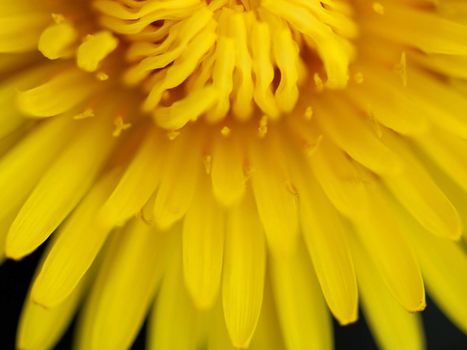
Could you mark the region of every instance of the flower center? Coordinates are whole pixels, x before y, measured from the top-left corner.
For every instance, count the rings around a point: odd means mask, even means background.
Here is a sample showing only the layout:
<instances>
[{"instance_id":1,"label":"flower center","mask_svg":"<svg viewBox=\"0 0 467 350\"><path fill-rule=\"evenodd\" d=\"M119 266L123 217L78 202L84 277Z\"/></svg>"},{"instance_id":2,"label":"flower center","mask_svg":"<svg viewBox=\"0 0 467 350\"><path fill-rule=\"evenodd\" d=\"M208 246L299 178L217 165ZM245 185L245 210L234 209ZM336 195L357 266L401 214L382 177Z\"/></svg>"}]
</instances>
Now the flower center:
<instances>
[{"instance_id":1,"label":"flower center","mask_svg":"<svg viewBox=\"0 0 467 350\"><path fill-rule=\"evenodd\" d=\"M123 80L126 85L141 88L144 94L143 110L152 116L160 127L171 130L176 130L201 118L212 124L227 120L244 121L254 118L276 120L293 111L300 97L315 88L320 90L342 88L347 84L349 66L355 55L351 40L357 36L357 28L352 18L352 7L347 0L173 0L92 0L92 6L99 16L99 23L105 30L90 36L77 52L78 66L87 71L95 71L101 63L117 46L124 48ZM71 38L74 34L70 29L66 34Z\"/></svg>"}]
</instances>

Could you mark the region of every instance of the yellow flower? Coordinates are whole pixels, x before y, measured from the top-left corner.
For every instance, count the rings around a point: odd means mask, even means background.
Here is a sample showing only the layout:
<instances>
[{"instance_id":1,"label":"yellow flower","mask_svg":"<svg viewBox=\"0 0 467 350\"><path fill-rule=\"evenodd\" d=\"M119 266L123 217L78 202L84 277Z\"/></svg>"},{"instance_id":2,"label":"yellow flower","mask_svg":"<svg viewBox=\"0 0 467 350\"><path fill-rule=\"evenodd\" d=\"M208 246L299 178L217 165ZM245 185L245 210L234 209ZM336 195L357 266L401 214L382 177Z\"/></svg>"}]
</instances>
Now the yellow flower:
<instances>
[{"instance_id":1,"label":"yellow flower","mask_svg":"<svg viewBox=\"0 0 467 350\"><path fill-rule=\"evenodd\" d=\"M148 349L204 349L217 350L236 348L309 350L332 348L331 314L343 325L356 321L359 301L380 346L386 349L419 349L425 346L418 312L425 308L425 287L442 309L465 333L467 329L467 262L462 222L467 216L467 2L463 0L162 0L18 0L0 2L0 255L19 260L51 238L25 304L17 336L19 349L49 349L56 342L83 300L76 340L76 349L124 349L130 346L149 312Z\"/></svg>"}]
</instances>

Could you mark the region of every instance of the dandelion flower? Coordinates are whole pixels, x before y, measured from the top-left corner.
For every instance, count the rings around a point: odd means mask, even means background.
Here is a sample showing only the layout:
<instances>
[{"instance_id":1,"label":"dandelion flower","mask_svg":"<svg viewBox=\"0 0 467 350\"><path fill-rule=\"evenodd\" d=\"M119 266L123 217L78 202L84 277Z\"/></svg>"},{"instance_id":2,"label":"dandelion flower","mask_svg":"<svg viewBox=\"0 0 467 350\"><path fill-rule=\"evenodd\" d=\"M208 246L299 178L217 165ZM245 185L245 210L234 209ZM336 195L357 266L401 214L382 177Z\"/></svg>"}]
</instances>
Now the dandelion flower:
<instances>
[{"instance_id":1,"label":"dandelion flower","mask_svg":"<svg viewBox=\"0 0 467 350\"><path fill-rule=\"evenodd\" d=\"M21 259L48 240L48 246L34 278L22 314L17 337L18 349L45 349L54 346L77 311L76 349L122 349L129 348L148 314L148 349L329 349L333 347L331 316L343 325L356 321L359 302L381 349L419 349L425 347L418 313L425 308L425 289L460 329L467 332L467 263L462 222L467 213L467 2L463 0L59 0L17 0L0 2L0 254L6 258Z\"/></svg>"}]
</instances>

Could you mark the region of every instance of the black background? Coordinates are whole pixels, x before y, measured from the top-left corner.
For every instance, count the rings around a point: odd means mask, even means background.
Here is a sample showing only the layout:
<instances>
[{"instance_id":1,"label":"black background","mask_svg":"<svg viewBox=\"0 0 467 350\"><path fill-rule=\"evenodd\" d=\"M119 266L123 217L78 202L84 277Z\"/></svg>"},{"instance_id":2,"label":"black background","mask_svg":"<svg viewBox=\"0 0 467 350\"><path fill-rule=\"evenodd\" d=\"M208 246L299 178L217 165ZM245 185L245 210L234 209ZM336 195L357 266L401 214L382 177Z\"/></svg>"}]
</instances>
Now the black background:
<instances>
[{"instance_id":1,"label":"black background","mask_svg":"<svg viewBox=\"0 0 467 350\"><path fill-rule=\"evenodd\" d=\"M14 345L17 322L24 298L41 252L40 250L19 262L7 261L0 268L0 350L14 350ZM467 349L467 339L436 307L429 299L428 306L423 316L426 337L429 350ZM340 328L336 323L334 328L335 336L335 350L353 349L368 350L377 349L364 320L360 319L356 324ZM62 350L71 349L72 331L69 330L55 349ZM144 349L144 328L132 348L135 350Z\"/></svg>"}]
</instances>

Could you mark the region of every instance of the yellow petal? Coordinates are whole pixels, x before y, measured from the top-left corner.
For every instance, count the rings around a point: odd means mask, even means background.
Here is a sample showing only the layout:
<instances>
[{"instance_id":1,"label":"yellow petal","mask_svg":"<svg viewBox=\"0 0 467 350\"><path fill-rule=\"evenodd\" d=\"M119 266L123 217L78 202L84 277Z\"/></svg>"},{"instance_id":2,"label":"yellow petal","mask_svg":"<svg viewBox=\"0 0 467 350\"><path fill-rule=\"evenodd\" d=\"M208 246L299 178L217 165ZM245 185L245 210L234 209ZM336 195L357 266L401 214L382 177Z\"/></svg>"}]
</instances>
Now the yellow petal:
<instances>
[{"instance_id":1,"label":"yellow petal","mask_svg":"<svg viewBox=\"0 0 467 350\"><path fill-rule=\"evenodd\" d=\"M249 349L256 350L283 350L285 348L276 310L272 293L272 290L269 278L267 278L265 284L263 301L260 318L258 322L258 325L251 342Z\"/></svg>"},{"instance_id":2,"label":"yellow petal","mask_svg":"<svg viewBox=\"0 0 467 350\"><path fill-rule=\"evenodd\" d=\"M326 301L332 312L341 324L347 324L353 322L357 319L358 294L353 263L346 242L346 232L341 218L335 209L329 202L322 191L311 178L308 184L298 189L301 195L300 208L302 227L305 240L319 281Z\"/></svg>"},{"instance_id":3,"label":"yellow petal","mask_svg":"<svg viewBox=\"0 0 467 350\"><path fill-rule=\"evenodd\" d=\"M181 243L179 237L174 239L176 246L170 247L168 253L171 257L159 292L151 313L148 328L148 349L152 350L167 349L187 349L185 350L197 349L201 346L200 331L200 316L198 312L194 307L185 288L183 280L181 248ZM180 232L171 232L168 234L178 235Z\"/></svg>"},{"instance_id":4,"label":"yellow petal","mask_svg":"<svg viewBox=\"0 0 467 350\"><path fill-rule=\"evenodd\" d=\"M370 256L376 265L391 292L403 307L410 311L421 311L426 307L423 281L419 267L414 255L407 242L399 225L394 220L395 215L388 202L388 196L374 179L369 179L367 186L370 196L370 211L368 214L368 219L357 223L357 230Z\"/></svg>"},{"instance_id":5,"label":"yellow petal","mask_svg":"<svg viewBox=\"0 0 467 350\"><path fill-rule=\"evenodd\" d=\"M447 175L444 169L437 167L432 160L427 158L427 154L419 153L418 157L426 169L429 170L430 174L434 180L439 186L453 204L457 211L463 223L467 223L467 192L455 182L453 178ZM467 241L467 230L463 230L462 234L463 239Z\"/></svg>"},{"instance_id":6,"label":"yellow petal","mask_svg":"<svg viewBox=\"0 0 467 350\"><path fill-rule=\"evenodd\" d=\"M38 67L28 69L21 66L25 64L23 61L17 68L12 62L10 64L14 73L11 78L3 79L0 85L0 104L2 107L0 110L0 138L4 137L19 127L20 125L26 121L25 117L21 114L16 105L16 97L18 90L22 90L31 88L42 82L45 79L51 74L55 73L58 67L57 65L41 65ZM21 67L20 72L16 72L16 70ZM21 62L20 58L16 59Z\"/></svg>"},{"instance_id":7,"label":"yellow petal","mask_svg":"<svg viewBox=\"0 0 467 350\"><path fill-rule=\"evenodd\" d=\"M3 214L1 218L0 219L0 265L2 264L6 257L5 251L6 237L10 226L14 219L16 215L16 211L12 211L12 213L8 214Z\"/></svg>"},{"instance_id":8,"label":"yellow petal","mask_svg":"<svg viewBox=\"0 0 467 350\"><path fill-rule=\"evenodd\" d=\"M289 149L287 153L288 166L291 172L299 196L299 209L302 232L317 276L327 304L340 323L346 324L357 320L358 296L355 274L353 264L346 241L346 231L341 217L334 206L330 202L313 176L302 155Z\"/></svg>"},{"instance_id":9,"label":"yellow petal","mask_svg":"<svg viewBox=\"0 0 467 350\"><path fill-rule=\"evenodd\" d=\"M102 208L100 214L102 221L108 224L122 224L140 211L156 188L161 178L164 155L164 143L161 135L151 132L146 135L142 145L134 156L132 160L118 184Z\"/></svg>"},{"instance_id":10,"label":"yellow petal","mask_svg":"<svg viewBox=\"0 0 467 350\"><path fill-rule=\"evenodd\" d=\"M396 349L419 350L424 349L424 339L422 326L420 317L404 309L394 298L387 288L384 282L364 248L361 244L355 237L349 237L351 242L352 252L356 266L360 294L364 312L366 318L379 346L383 349Z\"/></svg>"},{"instance_id":11,"label":"yellow petal","mask_svg":"<svg viewBox=\"0 0 467 350\"><path fill-rule=\"evenodd\" d=\"M467 57L463 56L439 54L428 55L421 52L414 51L409 53L411 58L418 63L430 69L438 72L447 76L463 79L467 79Z\"/></svg>"},{"instance_id":12,"label":"yellow petal","mask_svg":"<svg viewBox=\"0 0 467 350\"><path fill-rule=\"evenodd\" d=\"M77 349L89 350L112 349L125 349L129 347L136 336L143 322L157 287L162 277L165 259L164 234L155 231L140 220L134 220L128 228L119 232L112 238L88 300L80 324Z\"/></svg>"},{"instance_id":13,"label":"yellow petal","mask_svg":"<svg viewBox=\"0 0 467 350\"><path fill-rule=\"evenodd\" d=\"M40 178L49 165L55 158L72 134L73 128L71 122L65 118L59 117L45 123L27 135L4 156L0 160L0 204L2 208L9 208L14 209L21 206ZM0 213L0 217L8 215L10 210L5 210ZM34 158L34 162L30 161Z\"/></svg>"},{"instance_id":14,"label":"yellow petal","mask_svg":"<svg viewBox=\"0 0 467 350\"><path fill-rule=\"evenodd\" d=\"M286 349L297 350L305 349L310 350L321 350L332 349L333 343L331 321L318 283L308 258L302 249L297 254L280 258L272 258L271 267L271 277L277 310Z\"/></svg>"},{"instance_id":15,"label":"yellow petal","mask_svg":"<svg viewBox=\"0 0 467 350\"><path fill-rule=\"evenodd\" d=\"M226 327L224 315L222 307L222 303L219 303L212 311L208 316L205 327L207 331L207 350L235 350L239 348L234 347L230 338Z\"/></svg>"},{"instance_id":16,"label":"yellow petal","mask_svg":"<svg viewBox=\"0 0 467 350\"><path fill-rule=\"evenodd\" d=\"M436 129L435 131L416 139L417 143L427 156L431 158L448 176L467 192L467 161L465 155L467 151L467 141L453 134Z\"/></svg>"},{"instance_id":17,"label":"yellow petal","mask_svg":"<svg viewBox=\"0 0 467 350\"><path fill-rule=\"evenodd\" d=\"M267 145L260 143L267 140L261 140L257 143L251 143L250 148L251 178L253 191L260 219L263 225L266 235L269 247L273 254L288 254L292 252L296 249L298 237L298 222L297 199L290 185L290 182L274 155L269 152Z\"/></svg>"},{"instance_id":18,"label":"yellow petal","mask_svg":"<svg viewBox=\"0 0 467 350\"><path fill-rule=\"evenodd\" d=\"M467 306L465 302L465 298L467 294L467 279L465 273L467 269L467 257L464 246L460 243L452 242L442 238L432 236L417 223L407 215L402 217L404 226L412 242L419 260L424 279L429 293L436 302L457 326L465 333L467 333Z\"/></svg>"},{"instance_id":19,"label":"yellow petal","mask_svg":"<svg viewBox=\"0 0 467 350\"><path fill-rule=\"evenodd\" d=\"M36 55L26 55L19 53L2 53L0 56L0 73L3 74L8 73L14 71L19 68L23 68L32 62L36 59ZM43 68L42 64L40 68Z\"/></svg>"},{"instance_id":20,"label":"yellow petal","mask_svg":"<svg viewBox=\"0 0 467 350\"><path fill-rule=\"evenodd\" d=\"M12 225L8 234L6 248L8 257L18 259L28 254L44 242L70 212L92 184L112 145L110 133L105 122L85 124L81 130L77 131L77 136L61 154L43 176L21 209Z\"/></svg>"},{"instance_id":21,"label":"yellow petal","mask_svg":"<svg viewBox=\"0 0 467 350\"><path fill-rule=\"evenodd\" d=\"M46 13L36 12L13 14L10 15L0 12L0 53L21 52L26 52L35 50L41 33L41 29L46 26L50 19L50 15ZM18 40L19 37L22 40Z\"/></svg>"},{"instance_id":22,"label":"yellow petal","mask_svg":"<svg viewBox=\"0 0 467 350\"><path fill-rule=\"evenodd\" d=\"M266 250L263 230L258 218L253 202L251 198L246 198L243 202L229 212L226 235L223 280L222 289L224 314L228 332L234 346L240 348L247 348L255 331L259 318L263 296L264 279L266 260Z\"/></svg>"},{"instance_id":23,"label":"yellow petal","mask_svg":"<svg viewBox=\"0 0 467 350\"><path fill-rule=\"evenodd\" d=\"M162 229L167 229L185 215L190 206L195 192L198 179L202 165L201 157L199 152L200 146L201 136L196 134L187 134L189 130L177 137L170 146L171 146L170 154L168 154L160 187L156 195L154 206L154 219L157 225Z\"/></svg>"},{"instance_id":24,"label":"yellow petal","mask_svg":"<svg viewBox=\"0 0 467 350\"><path fill-rule=\"evenodd\" d=\"M17 103L20 110L28 116L41 118L55 116L68 111L77 106L94 93L99 86L81 71L73 69L69 70L59 74L43 84L25 91L20 92L17 97Z\"/></svg>"},{"instance_id":25,"label":"yellow petal","mask_svg":"<svg viewBox=\"0 0 467 350\"><path fill-rule=\"evenodd\" d=\"M388 144L392 149L397 150L404 162L404 170L401 174L385 177L384 180L391 191L400 202L423 226L433 234L452 239L459 239L462 233L462 224L458 214L455 208L437 185L435 184L430 175L420 163L407 145L400 140L387 133L384 138L384 142Z\"/></svg>"},{"instance_id":26,"label":"yellow petal","mask_svg":"<svg viewBox=\"0 0 467 350\"><path fill-rule=\"evenodd\" d=\"M369 77L378 89L388 94L400 94L410 113L422 114L426 119L430 125L452 133L462 138L467 138L467 122L462 116L464 111L467 107L467 103L463 93L454 89L452 85L437 79L433 79L432 75L414 65L411 66L407 78L410 82L403 90L403 95L400 91L401 85L400 77L391 70L379 67L370 62L365 62L365 65L360 67L364 75ZM362 106L365 110L368 106Z\"/></svg>"},{"instance_id":27,"label":"yellow petal","mask_svg":"<svg viewBox=\"0 0 467 350\"><path fill-rule=\"evenodd\" d=\"M8 100L6 103L2 95L2 91L0 91L0 104L5 107L1 109L3 113L0 112L0 138L7 136L20 127L25 121L24 117L14 108L14 104L10 104Z\"/></svg>"},{"instance_id":28,"label":"yellow petal","mask_svg":"<svg viewBox=\"0 0 467 350\"><path fill-rule=\"evenodd\" d=\"M207 183L208 180L203 178L200 182L197 193L192 204L185 217L183 224L183 267L186 286L196 306L201 309L209 309L215 302L217 297L221 279L224 244L224 220L222 211L218 204L212 196Z\"/></svg>"},{"instance_id":29,"label":"yellow petal","mask_svg":"<svg viewBox=\"0 0 467 350\"><path fill-rule=\"evenodd\" d=\"M352 106L325 99L327 100L320 100L320 104L317 106L320 113L323 113L323 117L318 119L319 124L325 133L333 142L354 159L378 174L393 174L400 171L400 163L397 155L388 148L380 141L372 128L358 115L356 111L352 111Z\"/></svg>"},{"instance_id":30,"label":"yellow petal","mask_svg":"<svg viewBox=\"0 0 467 350\"><path fill-rule=\"evenodd\" d=\"M365 80L363 86L356 86L346 91L350 98L362 108L366 112L375 119L374 122L380 123L386 127L393 130L402 135L422 135L427 129L429 124L426 117L422 114L418 113L418 107L405 93L405 91L398 88L392 89L387 88L388 82L382 84L378 75L366 74L362 73ZM387 108L389 104L392 108Z\"/></svg>"},{"instance_id":31,"label":"yellow petal","mask_svg":"<svg viewBox=\"0 0 467 350\"><path fill-rule=\"evenodd\" d=\"M228 136L219 136L213 148L211 177L213 190L215 197L220 203L226 206L230 206L238 203L244 194L246 179L244 174L243 165L244 161L242 151L240 147L238 138L234 135Z\"/></svg>"},{"instance_id":32,"label":"yellow petal","mask_svg":"<svg viewBox=\"0 0 467 350\"><path fill-rule=\"evenodd\" d=\"M341 213L350 218L355 218L364 216L367 212L368 203L367 194L362 180L359 176L358 170L358 166L350 159L341 150L328 140L323 139L316 150L309 159L316 177L330 201Z\"/></svg>"},{"instance_id":33,"label":"yellow petal","mask_svg":"<svg viewBox=\"0 0 467 350\"><path fill-rule=\"evenodd\" d=\"M389 40L398 42L400 44L414 46L423 51L429 53L440 53L454 55L465 55L467 52L465 45L467 38L467 29L463 25L444 18L431 11L421 11L417 8L413 6L405 6L393 1L382 0L378 1L384 9L384 15L375 14L371 17L364 23L365 27L374 34ZM427 35L426 28L437 28ZM393 26L393 23L399 23L392 31L387 29Z\"/></svg>"},{"instance_id":34,"label":"yellow petal","mask_svg":"<svg viewBox=\"0 0 467 350\"><path fill-rule=\"evenodd\" d=\"M22 139L26 136L27 132L27 128L22 128L20 127L8 135L4 137L0 138L0 163L1 161L2 156L3 157L17 145L19 144Z\"/></svg>"},{"instance_id":35,"label":"yellow petal","mask_svg":"<svg viewBox=\"0 0 467 350\"><path fill-rule=\"evenodd\" d=\"M17 348L24 350L39 350L52 348L61 337L71 321L78 306L82 296L89 284L89 275L81 280L81 281L69 296L59 304L52 308L46 308L33 302L29 294L27 297L21 315L17 336Z\"/></svg>"},{"instance_id":36,"label":"yellow petal","mask_svg":"<svg viewBox=\"0 0 467 350\"><path fill-rule=\"evenodd\" d=\"M56 306L71 293L93 262L106 239L111 227L101 225L96 216L97 211L108 196L116 180L117 174L113 171L98 182L80 204L56 235L50 247L32 287L31 298L34 302L48 308ZM82 237L85 232L85 238Z\"/></svg>"}]
</instances>

